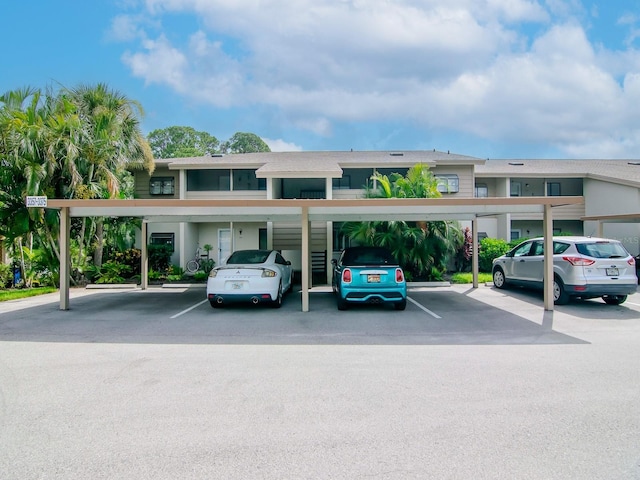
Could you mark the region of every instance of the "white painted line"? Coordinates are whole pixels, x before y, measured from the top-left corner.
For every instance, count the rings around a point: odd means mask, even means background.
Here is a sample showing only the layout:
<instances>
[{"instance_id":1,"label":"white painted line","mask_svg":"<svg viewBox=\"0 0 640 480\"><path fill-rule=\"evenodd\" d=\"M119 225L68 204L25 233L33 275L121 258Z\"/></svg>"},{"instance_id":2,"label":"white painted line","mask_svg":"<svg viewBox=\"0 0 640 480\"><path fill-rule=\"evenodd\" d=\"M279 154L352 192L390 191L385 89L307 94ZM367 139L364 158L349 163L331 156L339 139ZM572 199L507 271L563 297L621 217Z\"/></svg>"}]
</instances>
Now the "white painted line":
<instances>
[{"instance_id":1,"label":"white painted line","mask_svg":"<svg viewBox=\"0 0 640 480\"><path fill-rule=\"evenodd\" d=\"M431 311L422 305L418 302L407 296L407 300L408 300L430 315L434 317L434 318L441 319L442 317Z\"/></svg>"},{"instance_id":2,"label":"white painted line","mask_svg":"<svg viewBox=\"0 0 640 480\"><path fill-rule=\"evenodd\" d=\"M640 306L640 304L635 303L631 302L626 302L627 306L628 305Z\"/></svg>"},{"instance_id":3,"label":"white painted line","mask_svg":"<svg viewBox=\"0 0 640 480\"><path fill-rule=\"evenodd\" d=\"M189 308L170 317L172 319L176 318L190 311L207 302L208 302L208 299L206 299L194 305Z\"/></svg>"}]
</instances>

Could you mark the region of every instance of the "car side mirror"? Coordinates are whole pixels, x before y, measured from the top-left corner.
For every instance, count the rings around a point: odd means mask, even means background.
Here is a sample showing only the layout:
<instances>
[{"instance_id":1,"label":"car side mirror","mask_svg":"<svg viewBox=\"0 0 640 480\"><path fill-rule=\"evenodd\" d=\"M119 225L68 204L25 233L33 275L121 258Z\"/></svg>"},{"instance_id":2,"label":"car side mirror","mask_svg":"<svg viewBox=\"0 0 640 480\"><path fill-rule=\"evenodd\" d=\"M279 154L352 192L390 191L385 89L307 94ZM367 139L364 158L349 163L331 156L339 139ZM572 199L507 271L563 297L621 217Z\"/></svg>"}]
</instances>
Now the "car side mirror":
<instances>
[{"instance_id":1,"label":"car side mirror","mask_svg":"<svg viewBox=\"0 0 640 480\"><path fill-rule=\"evenodd\" d=\"M290 266L291 265L291 261L286 261L286 265Z\"/></svg>"}]
</instances>

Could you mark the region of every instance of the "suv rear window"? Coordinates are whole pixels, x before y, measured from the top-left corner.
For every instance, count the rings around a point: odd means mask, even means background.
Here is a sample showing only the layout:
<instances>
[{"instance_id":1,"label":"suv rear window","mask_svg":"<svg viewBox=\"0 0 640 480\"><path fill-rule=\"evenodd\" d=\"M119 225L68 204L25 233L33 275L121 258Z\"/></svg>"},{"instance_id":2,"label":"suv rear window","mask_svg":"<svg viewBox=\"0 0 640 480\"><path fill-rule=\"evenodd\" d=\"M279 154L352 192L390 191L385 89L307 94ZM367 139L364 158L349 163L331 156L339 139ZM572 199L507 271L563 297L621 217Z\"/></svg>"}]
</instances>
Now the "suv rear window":
<instances>
[{"instance_id":1,"label":"suv rear window","mask_svg":"<svg viewBox=\"0 0 640 480\"><path fill-rule=\"evenodd\" d=\"M624 258L629 255L625 248L620 243L614 242L594 242L590 243L576 243L576 248L581 254L595 258Z\"/></svg>"},{"instance_id":2,"label":"suv rear window","mask_svg":"<svg viewBox=\"0 0 640 480\"><path fill-rule=\"evenodd\" d=\"M344 265L356 266L357 265L397 265L397 261L393 257L387 249L378 247L356 247L345 250L341 263Z\"/></svg>"}]
</instances>

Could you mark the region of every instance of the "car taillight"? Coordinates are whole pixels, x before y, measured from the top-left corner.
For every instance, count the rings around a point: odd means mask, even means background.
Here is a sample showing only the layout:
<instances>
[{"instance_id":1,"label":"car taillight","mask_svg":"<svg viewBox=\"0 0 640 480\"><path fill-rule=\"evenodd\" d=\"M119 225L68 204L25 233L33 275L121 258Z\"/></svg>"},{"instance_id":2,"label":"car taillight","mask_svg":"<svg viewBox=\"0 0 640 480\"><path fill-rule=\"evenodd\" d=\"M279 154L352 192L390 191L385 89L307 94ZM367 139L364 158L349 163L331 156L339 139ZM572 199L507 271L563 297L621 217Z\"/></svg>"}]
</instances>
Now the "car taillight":
<instances>
[{"instance_id":1,"label":"car taillight","mask_svg":"<svg viewBox=\"0 0 640 480\"><path fill-rule=\"evenodd\" d=\"M635 259L634 257L630 257L628 261L627 262L629 265L633 267L634 266L636 262L635 263Z\"/></svg>"},{"instance_id":2,"label":"car taillight","mask_svg":"<svg viewBox=\"0 0 640 480\"><path fill-rule=\"evenodd\" d=\"M589 266L594 264L595 260L590 259L578 256L563 256L562 259L570 263L574 266Z\"/></svg>"},{"instance_id":3,"label":"car taillight","mask_svg":"<svg viewBox=\"0 0 640 480\"><path fill-rule=\"evenodd\" d=\"M404 275L402 269L398 268L397 268L395 272L396 281L397 283L401 283L404 282Z\"/></svg>"},{"instance_id":4,"label":"car taillight","mask_svg":"<svg viewBox=\"0 0 640 480\"><path fill-rule=\"evenodd\" d=\"M270 277L268 278L274 277L276 276L276 272L272 270L266 269L264 269L261 276L264 277Z\"/></svg>"},{"instance_id":5,"label":"car taillight","mask_svg":"<svg viewBox=\"0 0 640 480\"><path fill-rule=\"evenodd\" d=\"M350 269L344 269L342 273L342 281L345 283L351 283L352 279L352 273Z\"/></svg>"},{"instance_id":6,"label":"car taillight","mask_svg":"<svg viewBox=\"0 0 640 480\"><path fill-rule=\"evenodd\" d=\"M209 274L209 278L214 278L216 277L218 272L216 271L218 270L212 269Z\"/></svg>"}]
</instances>

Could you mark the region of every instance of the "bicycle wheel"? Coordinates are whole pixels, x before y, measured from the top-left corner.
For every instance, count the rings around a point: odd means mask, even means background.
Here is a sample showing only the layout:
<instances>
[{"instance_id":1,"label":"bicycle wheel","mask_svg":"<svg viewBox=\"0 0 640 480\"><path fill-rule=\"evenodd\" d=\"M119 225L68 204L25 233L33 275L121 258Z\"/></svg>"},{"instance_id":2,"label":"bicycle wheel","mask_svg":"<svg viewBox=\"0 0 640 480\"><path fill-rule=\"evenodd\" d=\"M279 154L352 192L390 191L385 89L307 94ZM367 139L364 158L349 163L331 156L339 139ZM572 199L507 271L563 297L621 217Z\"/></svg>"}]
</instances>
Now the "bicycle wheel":
<instances>
[{"instance_id":1,"label":"bicycle wheel","mask_svg":"<svg viewBox=\"0 0 640 480\"><path fill-rule=\"evenodd\" d=\"M190 273L194 273L198 271L200 266L198 261L194 259L193 259L186 263L186 270Z\"/></svg>"}]
</instances>

